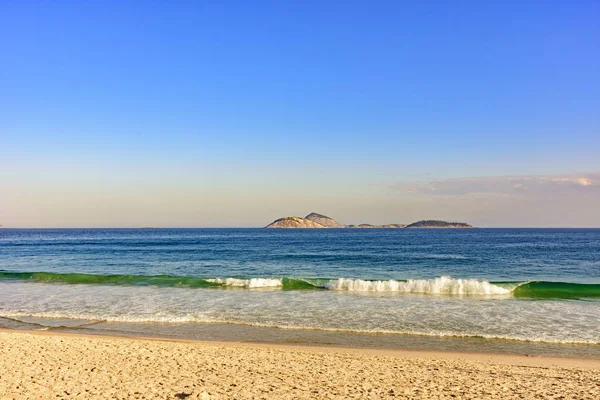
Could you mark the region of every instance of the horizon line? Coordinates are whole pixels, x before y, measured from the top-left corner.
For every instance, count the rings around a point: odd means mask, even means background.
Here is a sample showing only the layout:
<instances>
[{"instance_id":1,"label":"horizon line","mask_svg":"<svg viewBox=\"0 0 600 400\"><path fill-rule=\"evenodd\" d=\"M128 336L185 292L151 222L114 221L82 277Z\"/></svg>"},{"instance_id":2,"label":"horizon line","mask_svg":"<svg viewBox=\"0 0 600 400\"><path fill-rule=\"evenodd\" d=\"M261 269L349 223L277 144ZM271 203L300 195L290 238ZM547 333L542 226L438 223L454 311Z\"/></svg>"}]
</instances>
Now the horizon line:
<instances>
[{"instance_id":1,"label":"horizon line","mask_svg":"<svg viewBox=\"0 0 600 400\"><path fill-rule=\"evenodd\" d=\"M347 230L351 229L360 230L371 230L375 229L392 230L415 229L440 230L443 229L454 230L487 229L600 229L600 226L548 226L546 227L534 226L474 226L470 228L408 228L404 227L400 228L383 228L379 227L367 228L349 228L345 227L339 228L271 228L268 229L291 230ZM266 226L207 226L185 227L158 227L96 227L83 226L79 227L8 227L0 225L0 230L23 229L135 229L142 230L165 229L266 229Z\"/></svg>"}]
</instances>

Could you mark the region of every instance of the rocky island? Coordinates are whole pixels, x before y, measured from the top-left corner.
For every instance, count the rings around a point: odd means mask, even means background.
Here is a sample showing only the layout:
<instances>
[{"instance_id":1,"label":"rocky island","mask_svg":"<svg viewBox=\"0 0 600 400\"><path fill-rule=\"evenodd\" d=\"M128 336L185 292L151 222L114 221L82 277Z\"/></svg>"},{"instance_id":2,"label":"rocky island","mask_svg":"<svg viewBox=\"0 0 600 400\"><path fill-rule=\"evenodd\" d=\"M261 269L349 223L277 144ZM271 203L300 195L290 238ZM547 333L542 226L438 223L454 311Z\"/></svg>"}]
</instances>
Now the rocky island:
<instances>
[{"instance_id":1,"label":"rocky island","mask_svg":"<svg viewBox=\"0 0 600 400\"><path fill-rule=\"evenodd\" d=\"M410 224L405 227L408 228L474 228L474 226L461 222L450 222L438 220L422 220Z\"/></svg>"},{"instance_id":2,"label":"rocky island","mask_svg":"<svg viewBox=\"0 0 600 400\"><path fill-rule=\"evenodd\" d=\"M315 222L324 226L324 227L331 228L344 228L345 226L341 224L337 221L334 219L321 214L315 213L314 212L309 214L304 218L306 219Z\"/></svg>"},{"instance_id":3,"label":"rocky island","mask_svg":"<svg viewBox=\"0 0 600 400\"><path fill-rule=\"evenodd\" d=\"M326 226L308 219L299 217L285 217L276 220L267 226L265 228L326 228Z\"/></svg>"},{"instance_id":4,"label":"rocky island","mask_svg":"<svg viewBox=\"0 0 600 400\"><path fill-rule=\"evenodd\" d=\"M475 228L472 226L462 222L451 222L436 220L422 220L408 225L402 224L394 224L374 225L370 224L348 225L341 224L333 218L317 213L312 212L305 217L286 217L278 219L271 223L266 228L342 228L360 229L379 228L395 229L404 228Z\"/></svg>"}]
</instances>

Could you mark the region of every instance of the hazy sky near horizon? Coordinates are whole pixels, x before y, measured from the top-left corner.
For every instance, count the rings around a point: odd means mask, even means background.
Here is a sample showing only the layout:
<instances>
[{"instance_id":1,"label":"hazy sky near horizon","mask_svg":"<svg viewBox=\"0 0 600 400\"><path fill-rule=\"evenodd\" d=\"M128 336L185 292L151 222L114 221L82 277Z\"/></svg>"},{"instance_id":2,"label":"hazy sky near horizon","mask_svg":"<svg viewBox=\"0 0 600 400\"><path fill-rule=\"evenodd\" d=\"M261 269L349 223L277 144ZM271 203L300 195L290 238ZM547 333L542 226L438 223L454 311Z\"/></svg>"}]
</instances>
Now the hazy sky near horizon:
<instances>
[{"instance_id":1,"label":"hazy sky near horizon","mask_svg":"<svg viewBox=\"0 0 600 400\"><path fill-rule=\"evenodd\" d=\"M481 226L600 226L600 1L490 2L471 1L406 3L369 1L331 2L39 2L1 2L0 12L0 223L7 227L139 227L264 226L277 217L321 212L346 223L407 223L424 218L462 220Z\"/></svg>"}]
</instances>

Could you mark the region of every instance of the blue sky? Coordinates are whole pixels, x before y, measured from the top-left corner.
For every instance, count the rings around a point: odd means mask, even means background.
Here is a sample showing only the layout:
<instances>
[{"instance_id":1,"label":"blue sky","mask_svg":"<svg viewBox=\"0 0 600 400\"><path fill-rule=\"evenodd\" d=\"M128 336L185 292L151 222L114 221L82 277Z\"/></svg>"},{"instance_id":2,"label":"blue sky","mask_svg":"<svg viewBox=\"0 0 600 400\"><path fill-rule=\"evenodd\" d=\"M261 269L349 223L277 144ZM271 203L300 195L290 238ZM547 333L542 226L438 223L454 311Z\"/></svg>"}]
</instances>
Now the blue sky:
<instances>
[{"instance_id":1,"label":"blue sky","mask_svg":"<svg viewBox=\"0 0 600 400\"><path fill-rule=\"evenodd\" d=\"M600 5L597 1L559 2L422 2L413 5L396 2L106 2L55 2L1 2L0 7L0 168L0 223L9 226L260 226L279 216L317 211L332 214L345 222L407 222L424 217L458 219L489 226L542 226L550 220L529 215L540 211L563 216L550 222L558 226L600 226L600 212L592 205L600 199L596 174L600 168ZM546 185L561 184L558 192L534 189L526 193L506 191L506 177L531 178ZM406 190L408 186L434 187L454 182L463 190L449 190L443 199L427 190ZM465 181L505 188L493 194L465 189ZM532 213L510 214L526 202ZM572 190L566 190L565 182L573 182Z\"/></svg>"}]
</instances>

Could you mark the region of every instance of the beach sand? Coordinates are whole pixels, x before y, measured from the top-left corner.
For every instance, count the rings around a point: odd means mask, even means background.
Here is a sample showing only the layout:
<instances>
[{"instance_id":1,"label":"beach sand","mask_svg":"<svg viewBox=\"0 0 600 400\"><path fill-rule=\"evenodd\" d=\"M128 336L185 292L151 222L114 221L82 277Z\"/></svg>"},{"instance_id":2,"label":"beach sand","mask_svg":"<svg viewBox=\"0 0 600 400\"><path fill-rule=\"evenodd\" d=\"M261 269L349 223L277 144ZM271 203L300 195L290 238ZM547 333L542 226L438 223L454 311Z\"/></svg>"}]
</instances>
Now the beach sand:
<instances>
[{"instance_id":1,"label":"beach sand","mask_svg":"<svg viewBox=\"0 0 600 400\"><path fill-rule=\"evenodd\" d=\"M0 399L276 399L345 399L349 398L390 399L493 399L532 398L600 399L600 361L501 355L305 347L244 343L230 343L80 335L49 332L21 332L0 330Z\"/></svg>"}]
</instances>

